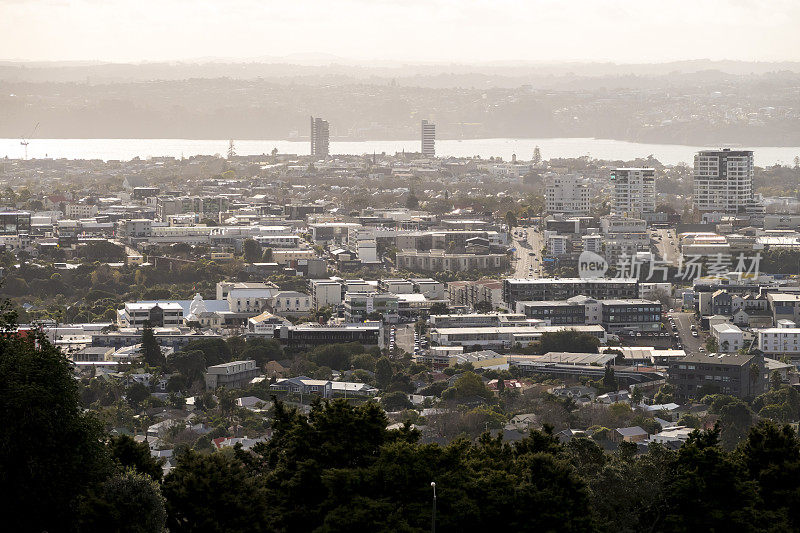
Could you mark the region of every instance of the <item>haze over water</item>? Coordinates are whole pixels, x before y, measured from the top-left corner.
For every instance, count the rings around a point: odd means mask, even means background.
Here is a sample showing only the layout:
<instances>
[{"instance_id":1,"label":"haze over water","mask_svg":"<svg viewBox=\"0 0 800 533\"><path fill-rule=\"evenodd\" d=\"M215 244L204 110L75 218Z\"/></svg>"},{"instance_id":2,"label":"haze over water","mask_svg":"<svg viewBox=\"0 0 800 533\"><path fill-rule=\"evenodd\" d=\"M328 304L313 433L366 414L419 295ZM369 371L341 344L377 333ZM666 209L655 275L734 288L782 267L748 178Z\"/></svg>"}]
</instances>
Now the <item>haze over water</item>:
<instances>
[{"instance_id":1,"label":"haze over water","mask_svg":"<svg viewBox=\"0 0 800 533\"><path fill-rule=\"evenodd\" d=\"M596 159L619 160L631 160L652 155L663 164L692 163L695 152L700 149L715 148L720 146L694 146L635 143L615 140L587 138L555 138L523 139L496 138L492 139L436 140L436 151L438 157L501 157L506 161L511 160L513 153L521 160L530 160L535 146L539 146L543 159L589 156ZM147 139L31 139L28 148L28 158L128 160L138 157L143 158L170 156L178 158L196 155L226 155L229 140ZM391 155L400 151L417 152L421 149L418 140L398 140L394 141L331 141L331 154L359 155L385 152ZM310 150L308 141L266 140L234 140L237 155L269 154L276 147L280 153L308 155ZM800 147L751 147L731 146L735 148L753 149L757 166L769 166L777 163L791 165L795 156L800 155ZM19 139L0 139L0 156L19 160L25 156Z\"/></svg>"}]
</instances>

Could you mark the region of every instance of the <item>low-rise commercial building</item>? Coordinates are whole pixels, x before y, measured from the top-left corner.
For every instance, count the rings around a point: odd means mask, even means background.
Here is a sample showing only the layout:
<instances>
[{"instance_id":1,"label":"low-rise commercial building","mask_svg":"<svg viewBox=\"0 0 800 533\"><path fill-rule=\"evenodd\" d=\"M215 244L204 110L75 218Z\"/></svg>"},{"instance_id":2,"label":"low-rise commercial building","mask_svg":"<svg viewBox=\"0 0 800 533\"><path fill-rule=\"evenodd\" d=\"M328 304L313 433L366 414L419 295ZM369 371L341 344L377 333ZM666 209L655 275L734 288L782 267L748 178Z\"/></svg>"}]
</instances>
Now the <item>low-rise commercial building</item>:
<instances>
[{"instance_id":1,"label":"low-rise commercial building","mask_svg":"<svg viewBox=\"0 0 800 533\"><path fill-rule=\"evenodd\" d=\"M287 346L311 347L329 344L347 343L356 342L366 346L384 346L382 323L375 321L373 322L344 324L340 325L322 325L309 323L282 327L276 331L276 339Z\"/></svg>"},{"instance_id":2,"label":"low-rise commercial building","mask_svg":"<svg viewBox=\"0 0 800 533\"><path fill-rule=\"evenodd\" d=\"M344 307L345 319L349 322L361 322L368 319L374 313L379 313L385 322L394 322L398 321L399 299L395 294L371 292L373 293L347 293L344 298Z\"/></svg>"},{"instance_id":3,"label":"low-rise commercial building","mask_svg":"<svg viewBox=\"0 0 800 533\"><path fill-rule=\"evenodd\" d=\"M707 394L718 393L726 394L742 398L752 398L764 393L768 389L769 377L762 355L733 353L729 354L711 353L709 354L692 354L670 364L668 375L669 383L675 387L675 401L681 403Z\"/></svg>"},{"instance_id":4,"label":"low-rise commercial building","mask_svg":"<svg viewBox=\"0 0 800 533\"><path fill-rule=\"evenodd\" d=\"M638 280L634 279L602 278L596 279L568 278L540 278L520 279L511 278L503 280L503 299L513 309L517 301L552 300L564 300L576 296L585 296L596 299L629 298L638 298Z\"/></svg>"},{"instance_id":5,"label":"low-rise commercial building","mask_svg":"<svg viewBox=\"0 0 800 533\"><path fill-rule=\"evenodd\" d=\"M434 272L449 271L462 272L474 270L484 271L501 270L507 268L509 263L508 256L504 254L483 254L449 253L443 250L433 250L425 252L413 250L404 250L396 253L396 261L398 268L419 272Z\"/></svg>"},{"instance_id":6,"label":"low-rise commercial building","mask_svg":"<svg viewBox=\"0 0 800 533\"><path fill-rule=\"evenodd\" d=\"M138 302L134 303L126 303L123 309L117 311L117 323L120 328L139 328L149 325L152 327L177 327L182 325L184 320L184 308L179 303L173 302Z\"/></svg>"},{"instance_id":7,"label":"low-rise commercial building","mask_svg":"<svg viewBox=\"0 0 800 533\"><path fill-rule=\"evenodd\" d=\"M600 325L580 326L535 326L479 327L435 328L430 330L431 342L436 345L473 347L481 349L509 349L517 345L524 347L529 346L539 341L544 333L568 330L596 336L604 343L606 339L606 332Z\"/></svg>"}]
</instances>

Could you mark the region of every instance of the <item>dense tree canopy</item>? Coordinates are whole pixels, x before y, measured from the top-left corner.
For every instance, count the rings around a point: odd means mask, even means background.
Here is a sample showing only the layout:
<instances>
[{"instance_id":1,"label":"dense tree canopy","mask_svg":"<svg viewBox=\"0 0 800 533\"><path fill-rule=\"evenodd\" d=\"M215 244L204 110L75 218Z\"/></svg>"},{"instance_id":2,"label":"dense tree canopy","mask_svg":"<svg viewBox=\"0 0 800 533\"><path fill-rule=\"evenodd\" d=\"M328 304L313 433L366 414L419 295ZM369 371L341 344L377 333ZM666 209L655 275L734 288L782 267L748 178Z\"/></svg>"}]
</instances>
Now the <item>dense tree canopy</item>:
<instances>
[{"instance_id":1,"label":"dense tree canopy","mask_svg":"<svg viewBox=\"0 0 800 533\"><path fill-rule=\"evenodd\" d=\"M512 443L486 433L476 439L457 438L446 446L419 443L419 433L408 424L390 431L386 414L374 401L353 405L344 400L316 401L307 416L275 400L270 438L249 450L214 451L210 443L202 452L177 449L176 467L160 482L161 464L150 456L148 446L127 437L107 438L100 424L81 410L79 389L69 361L42 336L24 337L12 334L13 324L6 323L0 342L0 472L6 488L1 504L7 529L15 531L163 531L165 524L173 532L252 531L429 531L432 519L430 482L437 482L437 527L442 531L484 531L500 524L520 531L676 532L681 531L796 531L800 525L800 442L794 429L763 420L751 428L752 416L736 398L717 396L706 399L722 425L706 431L695 431L678 452L654 444L643 450L627 442L610 454L590 439L576 438L563 445L547 425ZM474 398L490 398L480 377L469 370L454 380L453 395ZM503 426L492 402L465 411L485 418L488 427ZM218 391L219 407L227 425L236 408L232 391ZM781 400L792 402L792 395L779 389L761 403ZM216 402L209 393L197 399L197 409L209 409ZM735 449L724 441L726 431L745 436ZM205 438L227 434L221 425Z\"/></svg>"}]
</instances>

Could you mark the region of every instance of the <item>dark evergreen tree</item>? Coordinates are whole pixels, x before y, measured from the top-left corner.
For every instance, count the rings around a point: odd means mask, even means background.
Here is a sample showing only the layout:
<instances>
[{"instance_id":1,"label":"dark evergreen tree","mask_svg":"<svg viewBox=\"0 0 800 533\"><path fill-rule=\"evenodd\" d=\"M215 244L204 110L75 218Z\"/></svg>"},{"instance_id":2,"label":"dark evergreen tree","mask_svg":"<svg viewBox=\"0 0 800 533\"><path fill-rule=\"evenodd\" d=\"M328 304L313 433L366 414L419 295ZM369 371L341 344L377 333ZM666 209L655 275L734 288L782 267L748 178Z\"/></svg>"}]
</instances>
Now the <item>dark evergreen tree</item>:
<instances>
[{"instance_id":1,"label":"dark evergreen tree","mask_svg":"<svg viewBox=\"0 0 800 533\"><path fill-rule=\"evenodd\" d=\"M0 317L0 436L0 478L4 487L0 505L4 520L3 528L9 531L61 531L71 529L77 522L76 510L78 498L111 473L113 464L103 443L102 427L94 417L84 413L80 405L79 382L74 378L72 366L65 356L41 334L16 334L15 316L6 310Z\"/></svg>"},{"instance_id":2,"label":"dark evergreen tree","mask_svg":"<svg viewBox=\"0 0 800 533\"><path fill-rule=\"evenodd\" d=\"M159 368L164 366L166 362L160 346L155 338L152 327L148 324L146 324L143 329L141 339L141 350L144 362L150 366Z\"/></svg>"},{"instance_id":3,"label":"dark evergreen tree","mask_svg":"<svg viewBox=\"0 0 800 533\"><path fill-rule=\"evenodd\" d=\"M156 459L151 455L149 447L147 443L138 443L134 439L127 435L121 435L110 439L108 445L112 459L116 460L122 467L132 468L141 473L150 476L153 480L160 481L163 473L162 469L163 459Z\"/></svg>"},{"instance_id":4,"label":"dark evergreen tree","mask_svg":"<svg viewBox=\"0 0 800 533\"><path fill-rule=\"evenodd\" d=\"M78 527L80 531L100 531L120 533L163 533L166 520L165 502L158 483L148 476L129 468L118 475L113 476L94 489L80 502Z\"/></svg>"},{"instance_id":5,"label":"dark evergreen tree","mask_svg":"<svg viewBox=\"0 0 800 533\"><path fill-rule=\"evenodd\" d=\"M218 453L202 455L192 451L188 451L178 457L177 465L164 479L162 491L167 500L168 525L171 532L210 533L222 531L240 533L267 530L264 488L256 477L249 475L243 463L237 458Z\"/></svg>"}]
</instances>

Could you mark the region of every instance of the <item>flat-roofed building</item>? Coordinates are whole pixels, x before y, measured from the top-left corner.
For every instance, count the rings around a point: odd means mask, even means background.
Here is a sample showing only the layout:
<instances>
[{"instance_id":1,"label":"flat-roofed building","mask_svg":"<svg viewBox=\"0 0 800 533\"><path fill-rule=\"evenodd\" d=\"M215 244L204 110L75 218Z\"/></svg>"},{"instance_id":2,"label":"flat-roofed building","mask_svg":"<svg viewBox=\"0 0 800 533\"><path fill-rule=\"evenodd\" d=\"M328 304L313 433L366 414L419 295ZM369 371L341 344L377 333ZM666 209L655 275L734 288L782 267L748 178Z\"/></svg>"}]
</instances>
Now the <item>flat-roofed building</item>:
<instances>
[{"instance_id":1,"label":"flat-roofed building","mask_svg":"<svg viewBox=\"0 0 800 533\"><path fill-rule=\"evenodd\" d=\"M117 311L117 322L120 328L139 328L149 325L152 327L177 327L183 325L184 313L184 309L182 305L176 302L136 302L134 303L126 303L122 310Z\"/></svg>"},{"instance_id":2,"label":"flat-roofed building","mask_svg":"<svg viewBox=\"0 0 800 533\"><path fill-rule=\"evenodd\" d=\"M655 211L655 170L651 168L617 168L612 172L611 179L614 186L613 211L616 215L637 217L641 218L644 213L651 213Z\"/></svg>"},{"instance_id":3,"label":"flat-roofed building","mask_svg":"<svg viewBox=\"0 0 800 533\"><path fill-rule=\"evenodd\" d=\"M562 213L568 215L584 215L589 213L590 209L590 192L588 187L580 177L572 175L554 175L545 179L545 203L546 211L551 214Z\"/></svg>"},{"instance_id":4,"label":"flat-roofed building","mask_svg":"<svg viewBox=\"0 0 800 533\"><path fill-rule=\"evenodd\" d=\"M368 319L374 313L379 313L385 322L396 322L398 318L399 300L398 296L390 293L381 293L373 292L371 293L346 293L344 299L344 307L345 319L349 322L361 322Z\"/></svg>"},{"instance_id":5,"label":"flat-roofed building","mask_svg":"<svg viewBox=\"0 0 800 533\"><path fill-rule=\"evenodd\" d=\"M785 355L793 359L800 358L800 328L794 327L777 327L763 329L758 331L758 348L766 355L778 357Z\"/></svg>"},{"instance_id":6,"label":"flat-roofed building","mask_svg":"<svg viewBox=\"0 0 800 533\"><path fill-rule=\"evenodd\" d=\"M330 306L337 306L342 303L343 299L342 290L343 286L341 282L337 280L327 279L318 279L316 280L310 280L309 285L312 303L312 308L315 310Z\"/></svg>"},{"instance_id":7,"label":"flat-roofed building","mask_svg":"<svg viewBox=\"0 0 800 533\"><path fill-rule=\"evenodd\" d=\"M322 325L309 323L282 327L276 333L276 339L287 346L310 347L322 345L357 342L366 346L384 346L382 323L375 321L363 323L353 323L337 325Z\"/></svg>"},{"instance_id":8,"label":"flat-roofed building","mask_svg":"<svg viewBox=\"0 0 800 533\"><path fill-rule=\"evenodd\" d=\"M675 400L680 403L708 394L721 393L743 398L753 398L764 393L768 389L769 377L762 355L733 353L729 354L712 353L708 354L692 354L670 364L668 374L668 380L675 388Z\"/></svg>"},{"instance_id":9,"label":"flat-roofed building","mask_svg":"<svg viewBox=\"0 0 800 533\"><path fill-rule=\"evenodd\" d=\"M251 380L259 375L259 370L254 360L244 360L225 363L208 367L205 376L206 390L213 390L220 387L242 388L247 385Z\"/></svg>"},{"instance_id":10,"label":"flat-roofed building","mask_svg":"<svg viewBox=\"0 0 800 533\"><path fill-rule=\"evenodd\" d=\"M567 330L573 331L577 334L589 334L597 337L604 343L606 339L606 333L602 326L597 325L581 326L551 326L529 325L527 326L489 327L469 327L435 328L430 329L431 342L443 346L453 346L476 347L480 349L492 348L509 349L517 345L525 347L538 342L544 333L552 333Z\"/></svg>"},{"instance_id":11,"label":"flat-roofed building","mask_svg":"<svg viewBox=\"0 0 800 533\"><path fill-rule=\"evenodd\" d=\"M767 298L772 312L774 325L778 325L779 321L784 320L788 320L797 323L800 321L800 294L789 294L781 292L769 292Z\"/></svg>"},{"instance_id":12,"label":"flat-roofed building","mask_svg":"<svg viewBox=\"0 0 800 533\"><path fill-rule=\"evenodd\" d=\"M753 187L754 167L754 160L753 151L724 149L701 151L696 154L694 160L693 201L696 209L701 212L715 212L735 214L743 212L754 203Z\"/></svg>"},{"instance_id":13,"label":"flat-roofed building","mask_svg":"<svg viewBox=\"0 0 800 533\"><path fill-rule=\"evenodd\" d=\"M638 298L638 280L634 279L610 278L586 279L578 278L508 278L503 280L503 299L512 309L518 301L549 300L565 300L574 296L585 296L597 299L628 298Z\"/></svg>"},{"instance_id":14,"label":"flat-roofed building","mask_svg":"<svg viewBox=\"0 0 800 533\"><path fill-rule=\"evenodd\" d=\"M486 271L493 271L502 270L508 267L509 261L507 254L484 254L448 253L444 250L432 250L424 252L415 250L404 250L396 253L397 267L417 272L437 272L446 271L463 272L475 270Z\"/></svg>"}]
</instances>

